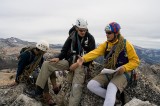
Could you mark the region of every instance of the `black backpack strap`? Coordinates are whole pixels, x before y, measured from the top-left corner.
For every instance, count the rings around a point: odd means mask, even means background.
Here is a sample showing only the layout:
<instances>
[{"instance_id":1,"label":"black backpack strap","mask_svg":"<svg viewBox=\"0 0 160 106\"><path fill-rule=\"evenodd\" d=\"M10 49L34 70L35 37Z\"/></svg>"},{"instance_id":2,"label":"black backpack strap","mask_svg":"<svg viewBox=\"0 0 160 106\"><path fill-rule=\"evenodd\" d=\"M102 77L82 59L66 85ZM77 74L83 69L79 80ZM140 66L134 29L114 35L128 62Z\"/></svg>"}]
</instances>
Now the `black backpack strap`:
<instances>
[{"instance_id":1,"label":"black backpack strap","mask_svg":"<svg viewBox=\"0 0 160 106\"><path fill-rule=\"evenodd\" d=\"M126 39L124 39L124 44L126 47Z\"/></svg>"},{"instance_id":2,"label":"black backpack strap","mask_svg":"<svg viewBox=\"0 0 160 106\"><path fill-rule=\"evenodd\" d=\"M106 51L108 48L108 43L107 41L106 45L104 58L106 58L107 52Z\"/></svg>"},{"instance_id":3,"label":"black backpack strap","mask_svg":"<svg viewBox=\"0 0 160 106\"><path fill-rule=\"evenodd\" d=\"M81 55L82 49L83 49L81 45L81 43L78 36L78 32L76 36L77 37L78 49L79 55ZM83 41L83 38L82 39Z\"/></svg>"}]
</instances>

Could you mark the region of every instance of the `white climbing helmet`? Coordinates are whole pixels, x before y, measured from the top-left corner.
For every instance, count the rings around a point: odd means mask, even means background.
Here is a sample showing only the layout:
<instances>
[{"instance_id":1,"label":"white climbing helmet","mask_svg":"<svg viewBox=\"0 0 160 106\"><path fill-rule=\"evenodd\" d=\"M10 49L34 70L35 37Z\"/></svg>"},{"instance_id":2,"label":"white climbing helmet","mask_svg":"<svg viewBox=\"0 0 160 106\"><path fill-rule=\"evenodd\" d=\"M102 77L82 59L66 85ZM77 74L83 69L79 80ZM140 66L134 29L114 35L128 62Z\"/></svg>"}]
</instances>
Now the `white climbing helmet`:
<instances>
[{"instance_id":1,"label":"white climbing helmet","mask_svg":"<svg viewBox=\"0 0 160 106\"><path fill-rule=\"evenodd\" d=\"M49 49L49 43L47 41L41 40L43 41L39 41L36 45L37 48L45 52Z\"/></svg>"},{"instance_id":2,"label":"white climbing helmet","mask_svg":"<svg viewBox=\"0 0 160 106\"><path fill-rule=\"evenodd\" d=\"M83 20L85 19L79 18L76 20L76 26L79 28L83 28L87 29L87 25L88 25L87 21Z\"/></svg>"}]
</instances>

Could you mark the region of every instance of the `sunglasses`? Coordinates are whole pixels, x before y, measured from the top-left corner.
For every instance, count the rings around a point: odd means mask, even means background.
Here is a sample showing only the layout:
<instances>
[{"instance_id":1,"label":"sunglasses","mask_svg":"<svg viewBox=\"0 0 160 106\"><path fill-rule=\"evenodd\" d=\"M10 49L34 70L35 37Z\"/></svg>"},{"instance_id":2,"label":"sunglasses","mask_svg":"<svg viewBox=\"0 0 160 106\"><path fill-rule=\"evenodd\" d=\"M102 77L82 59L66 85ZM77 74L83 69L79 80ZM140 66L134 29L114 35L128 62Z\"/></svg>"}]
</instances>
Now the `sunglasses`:
<instances>
[{"instance_id":1,"label":"sunglasses","mask_svg":"<svg viewBox=\"0 0 160 106\"><path fill-rule=\"evenodd\" d=\"M80 32L86 32L88 30L78 29Z\"/></svg>"},{"instance_id":2,"label":"sunglasses","mask_svg":"<svg viewBox=\"0 0 160 106\"><path fill-rule=\"evenodd\" d=\"M107 36L108 35L112 34L112 32L106 32Z\"/></svg>"}]
</instances>

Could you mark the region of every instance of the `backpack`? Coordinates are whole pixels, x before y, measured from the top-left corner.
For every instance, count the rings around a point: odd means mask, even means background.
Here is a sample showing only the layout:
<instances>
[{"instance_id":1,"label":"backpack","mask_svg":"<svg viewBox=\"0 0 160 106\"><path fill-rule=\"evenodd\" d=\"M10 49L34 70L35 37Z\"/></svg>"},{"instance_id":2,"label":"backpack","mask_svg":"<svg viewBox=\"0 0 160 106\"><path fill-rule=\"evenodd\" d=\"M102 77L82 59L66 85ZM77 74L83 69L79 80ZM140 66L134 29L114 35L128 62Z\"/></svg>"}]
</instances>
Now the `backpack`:
<instances>
[{"instance_id":1,"label":"backpack","mask_svg":"<svg viewBox=\"0 0 160 106\"><path fill-rule=\"evenodd\" d=\"M20 59L20 55L24 52L29 51L30 55L29 61L31 61L31 50L35 48L36 47L27 46L22 48L21 49L18 56L17 57L18 61Z\"/></svg>"},{"instance_id":2,"label":"backpack","mask_svg":"<svg viewBox=\"0 0 160 106\"><path fill-rule=\"evenodd\" d=\"M75 26L71 27L68 33L70 37L71 33L72 33L76 31L76 26L74 25Z\"/></svg>"},{"instance_id":3,"label":"backpack","mask_svg":"<svg viewBox=\"0 0 160 106\"><path fill-rule=\"evenodd\" d=\"M24 52L28 49L32 47L27 46L25 47L24 47L20 50L20 54Z\"/></svg>"},{"instance_id":4,"label":"backpack","mask_svg":"<svg viewBox=\"0 0 160 106\"><path fill-rule=\"evenodd\" d=\"M26 83L33 83L31 84L35 83L35 81L38 75L39 71L39 65L34 66L34 62L35 64L38 58L35 58L33 62L32 62L28 65L25 67L24 71L19 77L21 82L30 81ZM33 60L32 59L32 55L31 50L35 49L35 47L27 46L25 47L24 47L20 50L19 54L18 58L17 56L18 60L20 59L20 55L23 53L28 51L30 55L29 56L29 61ZM30 68L30 67L34 67L34 70L30 71L29 72Z\"/></svg>"}]
</instances>

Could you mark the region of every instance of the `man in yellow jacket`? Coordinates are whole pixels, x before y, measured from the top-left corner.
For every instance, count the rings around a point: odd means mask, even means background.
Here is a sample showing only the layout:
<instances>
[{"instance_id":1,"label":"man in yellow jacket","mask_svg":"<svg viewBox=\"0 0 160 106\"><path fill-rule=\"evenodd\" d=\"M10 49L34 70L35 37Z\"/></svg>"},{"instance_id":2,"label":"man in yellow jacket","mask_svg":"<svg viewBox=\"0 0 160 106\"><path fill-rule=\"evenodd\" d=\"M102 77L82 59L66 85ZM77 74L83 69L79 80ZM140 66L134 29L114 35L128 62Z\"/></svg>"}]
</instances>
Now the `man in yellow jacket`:
<instances>
[{"instance_id":1,"label":"man in yellow jacket","mask_svg":"<svg viewBox=\"0 0 160 106\"><path fill-rule=\"evenodd\" d=\"M103 98L105 98L104 105L105 106L114 106L116 98L116 94L119 89L120 93L122 92L127 85L128 81L126 74L130 76L131 76L131 72L138 66L140 62L135 50L132 44L121 35L120 30L120 26L118 23L114 22L112 22L105 27L105 31L107 39L108 40L101 44L96 48L82 57L79 57L79 58L76 63L71 66L70 69L72 70L76 67L80 67L83 63L84 62L88 62L100 56L104 56L105 60L104 64L104 68L101 72L100 74L99 74L90 81L89 82L87 86L87 87L90 91ZM106 89L103 89L107 87L107 91Z\"/></svg>"}]
</instances>

